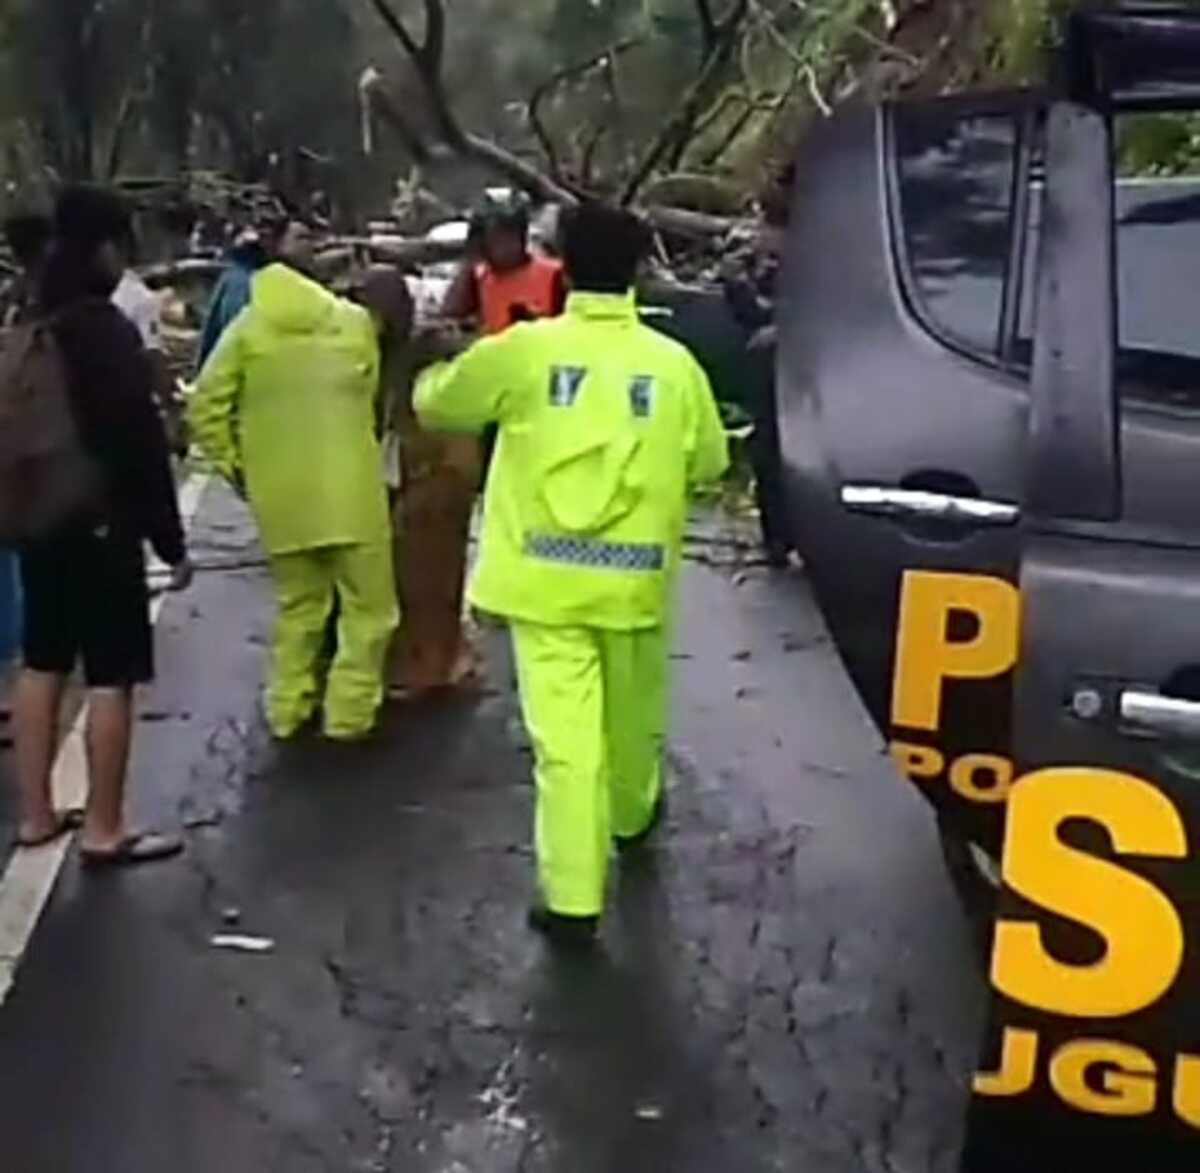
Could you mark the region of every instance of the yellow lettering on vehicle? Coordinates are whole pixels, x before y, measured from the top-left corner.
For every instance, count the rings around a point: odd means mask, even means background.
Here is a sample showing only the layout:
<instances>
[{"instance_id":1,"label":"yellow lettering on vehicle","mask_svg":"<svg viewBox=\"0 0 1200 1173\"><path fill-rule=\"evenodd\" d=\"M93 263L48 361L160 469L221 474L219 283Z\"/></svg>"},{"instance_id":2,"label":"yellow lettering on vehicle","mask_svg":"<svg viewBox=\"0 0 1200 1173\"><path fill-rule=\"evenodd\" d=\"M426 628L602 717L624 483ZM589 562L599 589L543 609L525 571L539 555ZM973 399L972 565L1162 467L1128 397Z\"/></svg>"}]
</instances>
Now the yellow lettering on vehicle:
<instances>
[{"instance_id":1,"label":"yellow lettering on vehicle","mask_svg":"<svg viewBox=\"0 0 1200 1173\"><path fill-rule=\"evenodd\" d=\"M945 759L941 752L933 748L895 741L890 746L891 754L901 772L907 777L913 780L930 780L941 776L945 767Z\"/></svg>"},{"instance_id":2,"label":"yellow lettering on vehicle","mask_svg":"<svg viewBox=\"0 0 1200 1173\"><path fill-rule=\"evenodd\" d=\"M1079 1040L1063 1046L1055 1055L1050 1066L1051 1085L1065 1103L1082 1111L1098 1115L1126 1117L1150 1115L1155 1109L1157 1100L1156 1067L1152 1058L1140 1049L1126 1044L1093 1040ZM1103 1090L1097 1090L1088 1080L1093 1077Z\"/></svg>"},{"instance_id":3,"label":"yellow lettering on vehicle","mask_svg":"<svg viewBox=\"0 0 1200 1173\"><path fill-rule=\"evenodd\" d=\"M997 1097L1008 1097L1022 1095L1031 1090L1035 1083L1039 1039L1035 1032L1006 1028L1003 1033L1000 1067L996 1073L977 1073L973 1085L975 1093L982 1096Z\"/></svg>"},{"instance_id":4,"label":"yellow lettering on vehicle","mask_svg":"<svg viewBox=\"0 0 1200 1173\"><path fill-rule=\"evenodd\" d=\"M983 753L966 754L948 763L942 752L934 747L895 740L890 745L890 752L900 772L912 781L923 782L935 781L946 775L952 789L962 797L979 804L1002 804L1006 802L1013 782L1015 767L1010 759L998 755Z\"/></svg>"},{"instance_id":5,"label":"yellow lettering on vehicle","mask_svg":"<svg viewBox=\"0 0 1200 1173\"><path fill-rule=\"evenodd\" d=\"M1184 933L1179 914L1169 899L1154 885L1126 869L1067 846L1059 836L1064 822L1075 818L1100 822L1120 854L1184 859L1188 850L1186 832L1177 808L1155 787L1131 775L1092 768L1059 768L1031 774L1015 785L1010 795L1004 863L1004 880L1013 891L1048 911L1091 928L1105 940L1105 956L1094 965L1067 965L1047 952L1039 925L1002 919L997 924L992 971L993 986L1015 1001L1043 1011L1074 1017L1115 1018L1133 1014L1154 1004L1175 984L1184 960Z\"/></svg>"},{"instance_id":6,"label":"yellow lettering on vehicle","mask_svg":"<svg viewBox=\"0 0 1200 1173\"><path fill-rule=\"evenodd\" d=\"M950 768L949 779L951 788L962 797L981 804L1001 804L1007 801L1013 781L1014 766L1011 760L996 755L984 754L969 754L955 760Z\"/></svg>"},{"instance_id":7,"label":"yellow lettering on vehicle","mask_svg":"<svg viewBox=\"0 0 1200 1173\"><path fill-rule=\"evenodd\" d=\"M1148 1052L1124 1042L1082 1038L1065 1043L1050 1057L1047 1073L1050 1085L1063 1104L1087 1114L1114 1117L1137 1117L1151 1115L1157 1108L1160 1089L1160 1066ZM1037 1081L1040 1039L1036 1032L1005 1028L1000 1071L976 1075L973 1087L977 1095L996 1098L1020 1096L1032 1091ZM1200 1130L1200 1056L1181 1055L1176 1058L1172 1106L1180 1122Z\"/></svg>"},{"instance_id":8,"label":"yellow lettering on vehicle","mask_svg":"<svg viewBox=\"0 0 1200 1173\"><path fill-rule=\"evenodd\" d=\"M986 679L1002 675L1015 665L1018 653L1020 598L1017 588L1003 579L974 575L911 571L904 574L897 643L897 658L892 715L894 725L929 731L939 730L944 686L949 679ZM957 612L971 616L978 627L970 639L951 640L950 619Z\"/></svg>"},{"instance_id":9,"label":"yellow lettering on vehicle","mask_svg":"<svg viewBox=\"0 0 1200 1173\"><path fill-rule=\"evenodd\" d=\"M1173 1104L1174 1110L1180 1119L1191 1126L1200 1129L1200 1056L1190 1055L1180 1055L1177 1060Z\"/></svg>"}]
</instances>

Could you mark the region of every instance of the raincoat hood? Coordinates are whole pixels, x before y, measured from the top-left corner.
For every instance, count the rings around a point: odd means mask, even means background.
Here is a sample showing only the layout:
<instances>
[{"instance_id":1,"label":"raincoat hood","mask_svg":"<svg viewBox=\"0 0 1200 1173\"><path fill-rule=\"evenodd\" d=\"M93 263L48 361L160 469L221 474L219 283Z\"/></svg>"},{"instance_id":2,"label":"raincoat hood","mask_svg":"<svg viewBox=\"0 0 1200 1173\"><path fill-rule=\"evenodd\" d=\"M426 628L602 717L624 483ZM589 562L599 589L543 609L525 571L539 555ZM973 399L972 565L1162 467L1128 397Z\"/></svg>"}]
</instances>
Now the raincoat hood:
<instances>
[{"instance_id":1,"label":"raincoat hood","mask_svg":"<svg viewBox=\"0 0 1200 1173\"><path fill-rule=\"evenodd\" d=\"M190 400L189 415L195 441L217 472L229 479L242 478L268 553L272 557L334 546L387 543L388 513L376 427L376 400L379 388L379 345L372 321L364 309L338 298L304 276L281 265L272 265L254 277L250 303L227 329L200 374Z\"/></svg>"},{"instance_id":2,"label":"raincoat hood","mask_svg":"<svg viewBox=\"0 0 1200 1173\"><path fill-rule=\"evenodd\" d=\"M252 281L251 302L261 322L269 328L286 333L314 333L328 324L338 307L338 299L321 285L285 265L276 263L267 267L255 275Z\"/></svg>"}]
</instances>

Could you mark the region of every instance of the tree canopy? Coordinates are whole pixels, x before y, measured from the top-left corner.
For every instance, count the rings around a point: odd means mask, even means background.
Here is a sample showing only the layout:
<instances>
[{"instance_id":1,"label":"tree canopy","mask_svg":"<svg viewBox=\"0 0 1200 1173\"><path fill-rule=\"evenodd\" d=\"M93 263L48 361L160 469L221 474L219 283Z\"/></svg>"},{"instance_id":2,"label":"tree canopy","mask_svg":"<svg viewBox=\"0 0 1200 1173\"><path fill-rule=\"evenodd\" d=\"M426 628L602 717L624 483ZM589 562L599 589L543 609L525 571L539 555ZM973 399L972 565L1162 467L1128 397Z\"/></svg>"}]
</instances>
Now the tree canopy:
<instances>
[{"instance_id":1,"label":"tree canopy","mask_svg":"<svg viewBox=\"0 0 1200 1173\"><path fill-rule=\"evenodd\" d=\"M287 192L321 189L350 217L387 206L398 178L412 176L455 200L487 170L569 191L594 190L628 199L683 190L698 210L719 211L754 194L788 151L799 126L857 93L936 90L1037 78L1067 0L626 0L124 0L0 0L0 159L9 202L29 202L59 180L217 172ZM1195 154L1192 126L1175 135L1180 148Z\"/></svg>"}]
</instances>

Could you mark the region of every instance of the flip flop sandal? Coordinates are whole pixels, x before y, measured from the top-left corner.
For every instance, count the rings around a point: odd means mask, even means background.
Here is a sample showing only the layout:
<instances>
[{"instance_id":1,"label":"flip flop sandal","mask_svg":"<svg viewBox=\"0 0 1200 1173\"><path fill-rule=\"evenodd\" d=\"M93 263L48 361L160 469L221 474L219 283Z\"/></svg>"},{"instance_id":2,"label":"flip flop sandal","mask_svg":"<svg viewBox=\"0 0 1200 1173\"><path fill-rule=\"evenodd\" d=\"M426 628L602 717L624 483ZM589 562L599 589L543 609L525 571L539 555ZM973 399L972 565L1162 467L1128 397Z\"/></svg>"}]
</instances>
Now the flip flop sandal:
<instances>
[{"instance_id":1,"label":"flip flop sandal","mask_svg":"<svg viewBox=\"0 0 1200 1173\"><path fill-rule=\"evenodd\" d=\"M179 855L185 849L182 840L175 836L153 833L130 834L116 849L108 851L81 851L81 862L83 867L90 870L105 870L131 868L167 860Z\"/></svg>"},{"instance_id":2,"label":"flip flop sandal","mask_svg":"<svg viewBox=\"0 0 1200 1173\"><path fill-rule=\"evenodd\" d=\"M54 829L43 836L32 839L18 837L16 844L19 849L32 850L51 845L67 835L79 830L84 824L84 810L76 808L56 813Z\"/></svg>"}]
</instances>

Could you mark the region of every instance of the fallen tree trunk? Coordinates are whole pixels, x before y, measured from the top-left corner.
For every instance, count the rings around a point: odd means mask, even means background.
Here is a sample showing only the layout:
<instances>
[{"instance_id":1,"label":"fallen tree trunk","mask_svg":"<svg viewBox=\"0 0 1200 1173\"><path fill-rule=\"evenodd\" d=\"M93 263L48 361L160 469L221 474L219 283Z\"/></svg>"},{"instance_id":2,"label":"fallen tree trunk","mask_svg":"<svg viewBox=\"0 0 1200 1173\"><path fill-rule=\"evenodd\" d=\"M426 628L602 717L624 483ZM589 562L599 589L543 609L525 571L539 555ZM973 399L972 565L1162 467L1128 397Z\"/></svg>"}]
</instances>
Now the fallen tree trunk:
<instances>
[{"instance_id":1,"label":"fallen tree trunk","mask_svg":"<svg viewBox=\"0 0 1200 1173\"><path fill-rule=\"evenodd\" d=\"M424 238L411 238L382 234L359 238L355 237L338 238L319 254L319 260L335 253L351 254L356 250L367 254L372 261L406 267L434 264L459 259L465 254L465 245L461 243L428 240Z\"/></svg>"},{"instance_id":2,"label":"fallen tree trunk","mask_svg":"<svg viewBox=\"0 0 1200 1173\"><path fill-rule=\"evenodd\" d=\"M227 263L217 258L184 258L179 260L151 265L139 270L141 277L151 289L162 289L183 280L196 279L201 280L210 279L215 281L225 269Z\"/></svg>"},{"instance_id":3,"label":"fallen tree trunk","mask_svg":"<svg viewBox=\"0 0 1200 1173\"><path fill-rule=\"evenodd\" d=\"M718 216L686 209L659 205L638 209L653 227L662 232L701 240L725 236L739 228L753 229L757 226L755 221L743 218Z\"/></svg>"},{"instance_id":4,"label":"fallen tree trunk","mask_svg":"<svg viewBox=\"0 0 1200 1173\"><path fill-rule=\"evenodd\" d=\"M355 254L364 255L372 261L406 268L457 260L464 255L465 249L462 244L389 236L337 237L317 253L316 262L321 269L354 260ZM161 290L177 283L192 280L218 280L228 264L223 259L190 257L148 266L140 270L140 276L151 289Z\"/></svg>"}]
</instances>

